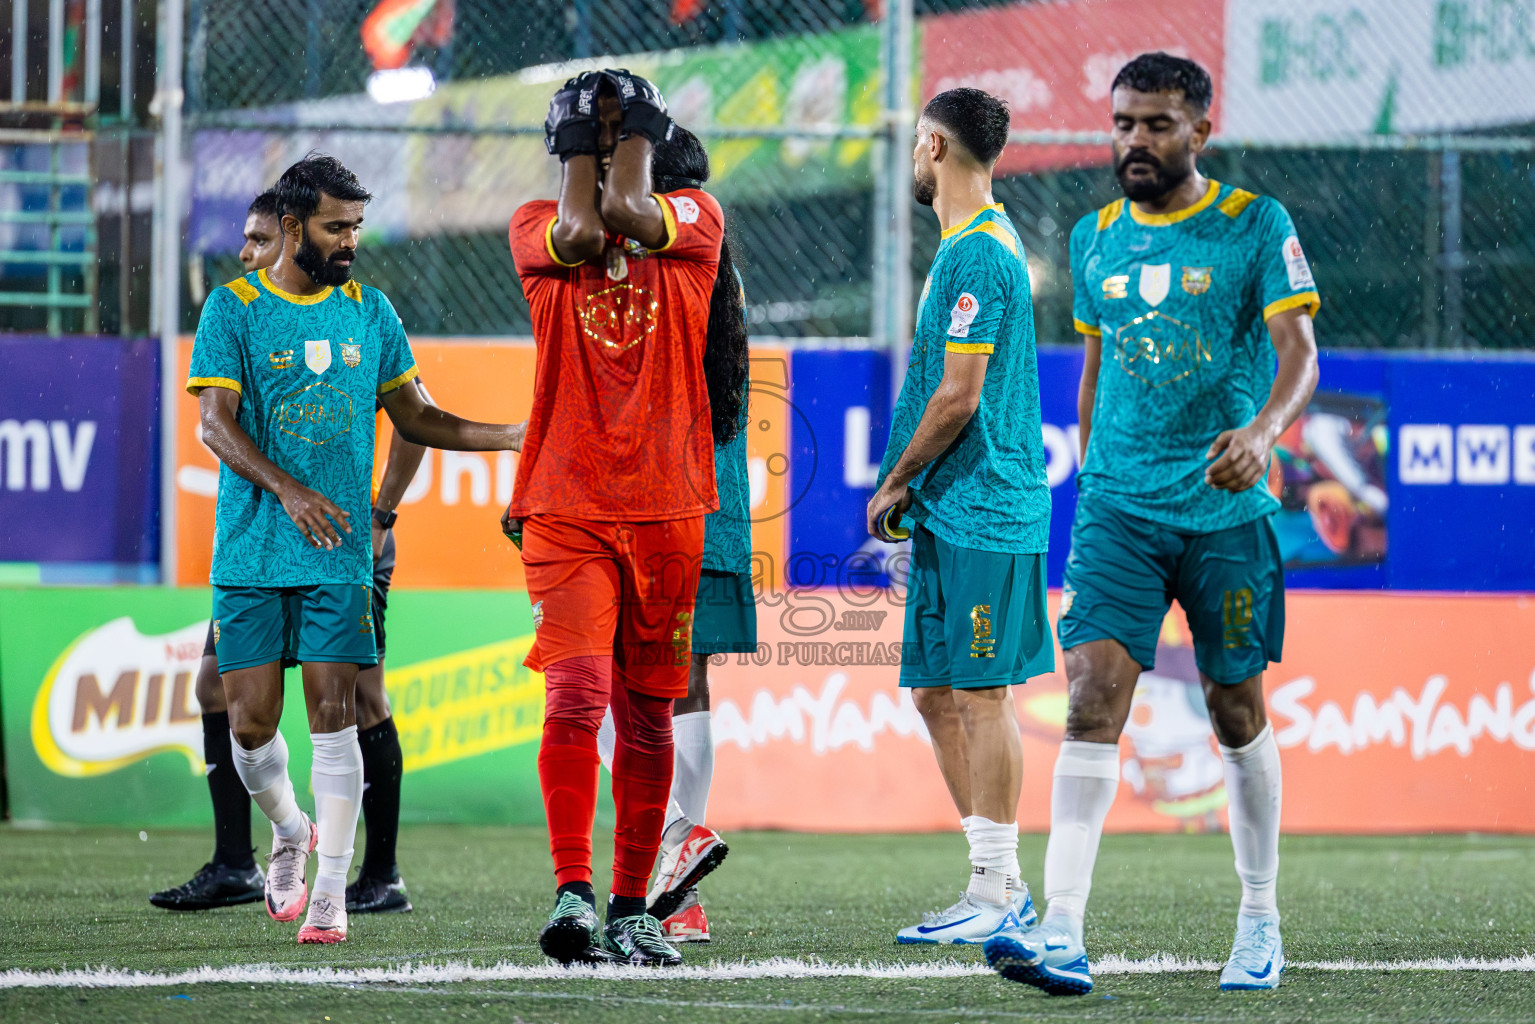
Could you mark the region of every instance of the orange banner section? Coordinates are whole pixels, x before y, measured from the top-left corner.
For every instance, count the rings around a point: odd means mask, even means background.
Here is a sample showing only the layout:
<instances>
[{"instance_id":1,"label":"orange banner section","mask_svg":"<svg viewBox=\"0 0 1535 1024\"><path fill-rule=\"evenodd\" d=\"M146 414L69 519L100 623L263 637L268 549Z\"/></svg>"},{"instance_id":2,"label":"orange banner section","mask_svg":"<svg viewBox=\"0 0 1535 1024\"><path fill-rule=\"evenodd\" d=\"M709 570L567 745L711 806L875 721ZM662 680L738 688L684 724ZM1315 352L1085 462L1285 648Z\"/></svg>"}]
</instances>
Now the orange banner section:
<instances>
[{"instance_id":1,"label":"orange banner section","mask_svg":"<svg viewBox=\"0 0 1535 1024\"><path fill-rule=\"evenodd\" d=\"M1535 599L1527 596L1369 595L1306 592L1289 594L1284 660L1266 673L1269 710L1285 769L1283 826L1288 832L1361 833L1477 830L1535 832ZM760 649L755 657L733 655L711 670L717 760L709 823L720 828L772 827L816 831L954 830L959 824L909 692L897 688L903 608L885 591L863 599L827 591L770 595L759 608ZM1209 725L1183 618L1175 611L1165 625L1154 671L1142 674L1121 746L1122 784L1106 827L1116 831L1199 831L1224 829L1226 800L1222 763ZM1013 690L1023 736L1025 778L1018 819L1025 831L1048 830L1050 781L1067 709L1065 674L1059 671Z\"/></svg>"},{"instance_id":2,"label":"orange banner section","mask_svg":"<svg viewBox=\"0 0 1535 1024\"><path fill-rule=\"evenodd\" d=\"M396 534L397 553L396 586L430 588L523 588L524 580L520 557L499 530L499 515L511 498L517 458L516 454L431 451L427 453L400 506ZM464 417L493 422L518 421L526 417L531 398L535 351L530 341L485 339L415 339L412 343L424 384L437 404ZM754 550L784 564L788 420L788 354L783 349L763 348L752 350L753 393L748 427ZM206 584L210 567L218 462L200 439L197 400L181 390L177 410L177 582L186 585ZM185 379L191 351L191 339L183 339L179 354L180 379ZM386 451L390 433L386 416L379 452Z\"/></svg>"}]
</instances>

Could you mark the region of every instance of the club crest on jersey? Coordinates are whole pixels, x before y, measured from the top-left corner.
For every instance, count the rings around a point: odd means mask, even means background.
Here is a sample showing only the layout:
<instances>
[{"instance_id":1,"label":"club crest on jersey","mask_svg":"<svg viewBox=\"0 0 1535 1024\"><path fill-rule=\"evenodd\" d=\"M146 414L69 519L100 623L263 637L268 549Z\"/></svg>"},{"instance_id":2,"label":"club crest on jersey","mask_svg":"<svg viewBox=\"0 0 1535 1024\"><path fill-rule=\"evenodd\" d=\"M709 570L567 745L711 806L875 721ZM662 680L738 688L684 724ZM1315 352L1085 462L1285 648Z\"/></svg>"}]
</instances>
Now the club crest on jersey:
<instances>
[{"instance_id":1,"label":"club crest on jersey","mask_svg":"<svg viewBox=\"0 0 1535 1024\"><path fill-rule=\"evenodd\" d=\"M1208 291L1212 280L1212 267L1197 267L1183 266L1181 284L1184 291L1192 295L1200 295Z\"/></svg>"},{"instance_id":2,"label":"club crest on jersey","mask_svg":"<svg viewBox=\"0 0 1535 1024\"><path fill-rule=\"evenodd\" d=\"M963 338L968 336L970 326L978 312L980 304L973 294L964 291L958 298L951 311L951 322L947 334L953 337Z\"/></svg>"},{"instance_id":3,"label":"club crest on jersey","mask_svg":"<svg viewBox=\"0 0 1535 1024\"><path fill-rule=\"evenodd\" d=\"M341 354L343 362L348 368L355 368L360 364L361 358L361 344L348 344L342 343L340 347Z\"/></svg>"},{"instance_id":4,"label":"club crest on jersey","mask_svg":"<svg viewBox=\"0 0 1535 1024\"><path fill-rule=\"evenodd\" d=\"M1140 273L1138 291L1141 298L1152 306L1158 305L1167 297L1170 288L1171 270L1170 264L1148 265L1143 263Z\"/></svg>"},{"instance_id":5,"label":"club crest on jersey","mask_svg":"<svg viewBox=\"0 0 1535 1024\"><path fill-rule=\"evenodd\" d=\"M328 339L306 340L305 345L305 365L316 374L323 374L331 365L332 359L330 345Z\"/></svg>"}]
</instances>

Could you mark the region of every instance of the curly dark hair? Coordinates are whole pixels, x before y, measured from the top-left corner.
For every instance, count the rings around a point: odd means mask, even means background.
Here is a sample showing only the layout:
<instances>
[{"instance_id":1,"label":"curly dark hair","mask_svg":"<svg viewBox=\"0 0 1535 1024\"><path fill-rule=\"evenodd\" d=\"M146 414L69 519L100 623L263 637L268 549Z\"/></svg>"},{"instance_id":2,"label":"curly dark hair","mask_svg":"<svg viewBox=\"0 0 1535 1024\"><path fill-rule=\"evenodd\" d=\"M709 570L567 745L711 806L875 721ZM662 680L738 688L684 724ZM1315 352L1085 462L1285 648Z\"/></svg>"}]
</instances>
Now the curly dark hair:
<instances>
[{"instance_id":1,"label":"curly dark hair","mask_svg":"<svg viewBox=\"0 0 1535 1024\"><path fill-rule=\"evenodd\" d=\"M982 164L989 165L996 160L1006 146L1010 124L1010 112L1005 102L979 89L961 87L941 92L928 102L922 116L944 127L952 138Z\"/></svg>"},{"instance_id":2,"label":"curly dark hair","mask_svg":"<svg viewBox=\"0 0 1535 1024\"><path fill-rule=\"evenodd\" d=\"M1123 86L1142 93L1182 92L1190 108L1202 114L1208 111L1213 100L1213 85L1209 73L1197 62L1160 51L1140 54L1120 69L1112 83L1113 90Z\"/></svg>"},{"instance_id":3,"label":"curly dark hair","mask_svg":"<svg viewBox=\"0 0 1535 1024\"><path fill-rule=\"evenodd\" d=\"M732 222L727 214L718 269L711 296L703 364L710 402L712 435L716 447L730 443L740 431L741 416L746 404L749 363L748 336L744 311L744 296L739 274ZM700 187L710 176L708 154L696 135L678 125L669 139L656 146L652 158L652 188L659 193Z\"/></svg>"}]
</instances>

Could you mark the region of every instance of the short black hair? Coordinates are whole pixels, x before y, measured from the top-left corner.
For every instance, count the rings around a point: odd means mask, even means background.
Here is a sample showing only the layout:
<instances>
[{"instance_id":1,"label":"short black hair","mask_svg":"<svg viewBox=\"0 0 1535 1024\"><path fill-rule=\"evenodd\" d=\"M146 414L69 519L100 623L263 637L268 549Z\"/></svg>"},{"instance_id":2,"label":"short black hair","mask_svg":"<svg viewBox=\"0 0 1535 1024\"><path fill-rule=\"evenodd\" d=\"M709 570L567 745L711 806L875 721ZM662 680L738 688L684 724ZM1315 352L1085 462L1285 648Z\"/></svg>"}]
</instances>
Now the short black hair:
<instances>
[{"instance_id":1,"label":"short black hair","mask_svg":"<svg viewBox=\"0 0 1535 1024\"><path fill-rule=\"evenodd\" d=\"M1213 98L1213 85L1209 73L1197 62L1161 51L1140 54L1122 67L1113 80L1112 90L1124 86L1142 93L1182 92L1188 105L1202 114L1209 111Z\"/></svg>"},{"instance_id":2,"label":"short black hair","mask_svg":"<svg viewBox=\"0 0 1535 1024\"><path fill-rule=\"evenodd\" d=\"M280 220L280 212L279 199L275 188L264 191L254 198L248 208L248 215L269 216Z\"/></svg>"},{"instance_id":3,"label":"short black hair","mask_svg":"<svg viewBox=\"0 0 1535 1024\"><path fill-rule=\"evenodd\" d=\"M283 215L293 215L301 222L307 221L317 208L322 194L344 201L371 201L372 195L362 185L355 174L334 157L312 152L286 170L273 188Z\"/></svg>"},{"instance_id":4,"label":"short black hair","mask_svg":"<svg viewBox=\"0 0 1535 1024\"><path fill-rule=\"evenodd\" d=\"M979 89L960 87L940 93L931 99L924 109L923 116L944 127L959 144L981 163L989 165L995 161L1007 144L1010 125L1010 113L1005 102Z\"/></svg>"}]
</instances>

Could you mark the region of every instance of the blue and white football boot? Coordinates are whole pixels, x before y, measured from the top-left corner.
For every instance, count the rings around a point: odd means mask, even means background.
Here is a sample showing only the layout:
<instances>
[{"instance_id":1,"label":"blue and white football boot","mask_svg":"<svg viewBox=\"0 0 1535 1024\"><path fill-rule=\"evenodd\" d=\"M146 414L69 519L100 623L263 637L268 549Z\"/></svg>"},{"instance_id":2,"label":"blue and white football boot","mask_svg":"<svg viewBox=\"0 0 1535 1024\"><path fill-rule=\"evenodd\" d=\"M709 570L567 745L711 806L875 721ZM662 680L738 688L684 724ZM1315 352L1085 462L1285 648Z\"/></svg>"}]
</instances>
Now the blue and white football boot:
<instances>
[{"instance_id":1,"label":"blue and white football boot","mask_svg":"<svg viewBox=\"0 0 1535 1024\"><path fill-rule=\"evenodd\" d=\"M1062 924L1047 922L1037 927L1002 932L987 939L983 945L983 951L990 966L1008 980L1031 985L1051 995L1084 995L1094 988L1083 942Z\"/></svg>"},{"instance_id":2,"label":"blue and white football boot","mask_svg":"<svg viewBox=\"0 0 1535 1024\"><path fill-rule=\"evenodd\" d=\"M895 940L902 944L979 944L996 933L1021 927L1017 900L1002 904L992 904L975 899L968 892L961 894L958 902L945 910L924 913L922 923L900 930ZM1024 890L1024 905L1029 915L1034 915L1032 902Z\"/></svg>"},{"instance_id":3,"label":"blue and white football boot","mask_svg":"<svg viewBox=\"0 0 1535 1024\"><path fill-rule=\"evenodd\" d=\"M1262 918L1239 914L1236 934L1232 951L1220 976L1219 986L1222 991L1251 990L1264 990L1277 988L1285 963L1277 913Z\"/></svg>"}]
</instances>

